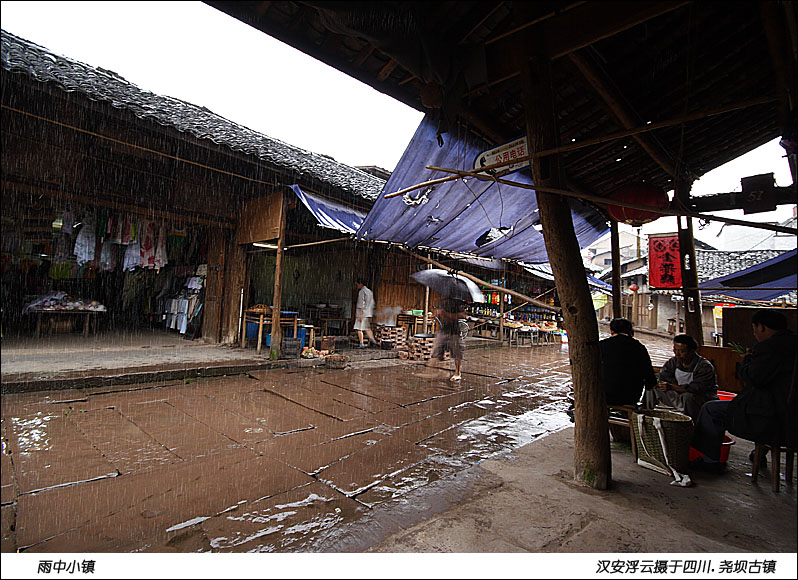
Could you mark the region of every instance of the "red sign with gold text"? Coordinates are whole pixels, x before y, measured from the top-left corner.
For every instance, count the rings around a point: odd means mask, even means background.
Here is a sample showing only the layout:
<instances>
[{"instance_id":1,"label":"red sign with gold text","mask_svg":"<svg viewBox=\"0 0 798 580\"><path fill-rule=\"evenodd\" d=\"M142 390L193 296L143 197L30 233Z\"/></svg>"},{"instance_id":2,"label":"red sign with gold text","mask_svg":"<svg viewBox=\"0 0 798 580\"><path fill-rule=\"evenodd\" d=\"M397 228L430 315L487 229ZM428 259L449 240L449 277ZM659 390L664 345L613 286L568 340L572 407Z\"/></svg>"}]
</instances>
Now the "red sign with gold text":
<instances>
[{"instance_id":1,"label":"red sign with gold text","mask_svg":"<svg viewBox=\"0 0 798 580\"><path fill-rule=\"evenodd\" d=\"M649 251L648 260L649 274L648 278L650 287L658 289L677 289L682 287L681 275L679 242L677 234L655 234L649 236Z\"/></svg>"}]
</instances>

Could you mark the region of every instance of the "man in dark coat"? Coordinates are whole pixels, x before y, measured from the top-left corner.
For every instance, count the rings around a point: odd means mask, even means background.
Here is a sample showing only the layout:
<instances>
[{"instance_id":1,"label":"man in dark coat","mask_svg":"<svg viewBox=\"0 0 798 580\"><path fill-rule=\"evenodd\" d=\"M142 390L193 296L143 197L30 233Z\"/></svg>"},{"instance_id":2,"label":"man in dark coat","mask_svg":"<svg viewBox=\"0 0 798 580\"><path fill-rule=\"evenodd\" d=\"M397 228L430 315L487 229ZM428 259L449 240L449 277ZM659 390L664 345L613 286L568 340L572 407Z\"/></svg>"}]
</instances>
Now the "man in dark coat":
<instances>
[{"instance_id":1,"label":"man in dark coat","mask_svg":"<svg viewBox=\"0 0 798 580\"><path fill-rule=\"evenodd\" d=\"M614 318L610 324L610 330L611 336L600 341L599 346L602 360L604 385L607 405L636 405L640 400L645 388L653 388L657 382L649 355L644 345L632 337L634 334L632 322L625 318Z\"/></svg>"},{"instance_id":2,"label":"man in dark coat","mask_svg":"<svg viewBox=\"0 0 798 580\"><path fill-rule=\"evenodd\" d=\"M770 444L778 439L782 445L795 446L795 395L790 393L793 384L796 362L796 334L787 328L786 316L774 310L759 310L752 316L752 330L757 342L744 357L740 370L740 377L743 383L743 391L731 401L710 401L702 407L693 437L693 447L704 454L706 462L718 461L725 431L751 441Z\"/></svg>"}]
</instances>

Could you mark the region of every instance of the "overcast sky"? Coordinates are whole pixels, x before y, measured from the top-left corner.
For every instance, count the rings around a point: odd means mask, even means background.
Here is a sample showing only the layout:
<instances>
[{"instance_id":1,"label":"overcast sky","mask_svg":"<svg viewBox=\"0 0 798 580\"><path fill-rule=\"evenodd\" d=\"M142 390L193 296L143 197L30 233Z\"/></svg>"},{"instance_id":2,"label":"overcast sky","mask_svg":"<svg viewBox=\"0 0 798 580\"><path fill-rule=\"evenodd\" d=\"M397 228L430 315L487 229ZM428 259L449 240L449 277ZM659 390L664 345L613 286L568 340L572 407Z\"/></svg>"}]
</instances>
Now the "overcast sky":
<instances>
[{"instance_id":1,"label":"overcast sky","mask_svg":"<svg viewBox=\"0 0 798 580\"><path fill-rule=\"evenodd\" d=\"M186 100L269 136L313 152L328 155L349 166L374 165L392 171L424 115L330 67L201 2L37 2L3 1L0 16L3 29L72 59L112 70L145 90ZM784 152L777 139L707 175L693 185L693 195L741 190L740 177L773 172L778 186L786 186L792 182ZM752 221L781 222L792 214L792 206L781 206L777 211L746 216L740 211L717 214ZM642 234L676 231L676 217L665 217L643 227ZM722 224L715 222L700 231L696 225L696 237L712 244Z\"/></svg>"},{"instance_id":2,"label":"overcast sky","mask_svg":"<svg viewBox=\"0 0 798 580\"><path fill-rule=\"evenodd\" d=\"M316 153L330 155L340 162L352 166L372 164L392 171L421 120L423 114L225 14L201 2L37 2L3 1L0 16L3 29L72 59L111 70L145 90L186 100L259 132Z\"/></svg>"}]
</instances>

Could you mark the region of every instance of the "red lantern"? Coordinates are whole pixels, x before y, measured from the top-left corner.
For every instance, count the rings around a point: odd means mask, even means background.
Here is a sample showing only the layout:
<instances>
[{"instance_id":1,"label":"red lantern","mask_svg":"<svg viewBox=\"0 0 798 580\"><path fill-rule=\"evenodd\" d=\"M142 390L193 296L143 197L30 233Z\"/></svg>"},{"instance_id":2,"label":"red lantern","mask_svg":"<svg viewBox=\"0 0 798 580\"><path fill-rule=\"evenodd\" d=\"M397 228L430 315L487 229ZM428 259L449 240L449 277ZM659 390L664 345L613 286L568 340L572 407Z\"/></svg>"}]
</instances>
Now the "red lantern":
<instances>
[{"instance_id":1,"label":"red lantern","mask_svg":"<svg viewBox=\"0 0 798 580\"><path fill-rule=\"evenodd\" d=\"M620 187L609 196L613 200L664 209L669 206L669 200L666 192L660 188L644 183L632 183ZM617 222L622 222L637 227L662 217L663 214L637 209L607 204L607 210L611 218Z\"/></svg>"},{"instance_id":2,"label":"red lantern","mask_svg":"<svg viewBox=\"0 0 798 580\"><path fill-rule=\"evenodd\" d=\"M635 284L633 284L629 286L629 290L634 293L635 291L636 293L639 289L639 286Z\"/></svg>"}]
</instances>

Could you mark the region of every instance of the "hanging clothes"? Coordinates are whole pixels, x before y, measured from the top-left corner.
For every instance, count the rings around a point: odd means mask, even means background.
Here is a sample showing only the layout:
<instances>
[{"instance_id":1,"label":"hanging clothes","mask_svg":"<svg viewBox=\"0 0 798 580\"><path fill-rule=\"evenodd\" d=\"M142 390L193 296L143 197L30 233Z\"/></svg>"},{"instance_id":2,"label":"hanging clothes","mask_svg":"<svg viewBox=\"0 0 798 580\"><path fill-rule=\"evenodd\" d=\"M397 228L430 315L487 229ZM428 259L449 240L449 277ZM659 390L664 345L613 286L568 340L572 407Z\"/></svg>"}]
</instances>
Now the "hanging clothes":
<instances>
[{"instance_id":1,"label":"hanging clothes","mask_svg":"<svg viewBox=\"0 0 798 580\"><path fill-rule=\"evenodd\" d=\"M157 224L152 220L145 219L140 222L139 232L141 259L141 267L151 269L154 267L155 257L157 231L156 232Z\"/></svg>"},{"instance_id":2,"label":"hanging clothes","mask_svg":"<svg viewBox=\"0 0 798 580\"><path fill-rule=\"evenodd\" d=\"M123 263L123 271L133 270L141 265L141 254L139 241L136 240L128 244L125 253Z\"/></svg>"},{"instance_id":3,"label":"hanging clothes","mask_svg":"<svg viewBox=\"0 0 798 580\"><path fill-rule=\"evenodd\" d=\"M130 216L130 215L126 213L122 221L121 236L121 243L128 245L137 239L136 234L135 219Z\"/></svg>"},{"instance_id":4,"label":"hanging clothes","mask_svg":"<svg viewBox=\"0 0 798 580\"><path fill-rule=\"evenodd\" d=\"M111 241L107 240L102 243L100 255L99 266L102 271L112 271L115 267L114 246Z\"/></svg>"},{"instance_id":5,"label":"hanging clothes","mask_svg":"<svg viewBox=\"0 0 798 580\"><path fill-rule=\"evenodd\" d=\"M53 262L60 264L70 261L72 257L72 240L71 235L62 232L55 235L52 252L53 256Z\"/></svg>"},{"instance_id":6,"label":"hanging clothes","mask_svg":"<svg viewBox=\"0 0 798 580\"><path fill-rule=\"evenodd\" d=\"M83 220L83 224L77 236L74 249L78 265L82 265L94 259L96 242L94 216L88 213Z\"/></svg>"},{"instance_id":7,"label":"hanging clothes","mask_svg":"<svg viewBox=\"0 0 798 580\"><path fill-rule=\"evenodd\" d=\"M168 264L168 260L166 248L166 228L163 224L159 227L153 266L157 271Z\"/></svg>"},{"instance_id":8,"label":"hanging clothes","mask_svg":"<svg viewBox=\"0 0 798 580\"><path fill-rule=\"evenodd\" d=\"M73 227L75 222L74 218L74 214L69 203L67 203L64 213L62 217L62 223L61 232L65 234L71 234L73 231Z\"/></svg>"},{"instance_id":9,"label":"hanging clothes","mask_svg":"<svg viewBox=\"0 0 798 580\"><path fill-rule=\"evenodd\" d=\"M123 216L117 214L113 217L112 224L112 230L110 234L110 241L115 244L122 244L122 236L123 224L124 220Z\"/></svg>"}]
</instances>

